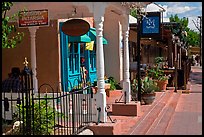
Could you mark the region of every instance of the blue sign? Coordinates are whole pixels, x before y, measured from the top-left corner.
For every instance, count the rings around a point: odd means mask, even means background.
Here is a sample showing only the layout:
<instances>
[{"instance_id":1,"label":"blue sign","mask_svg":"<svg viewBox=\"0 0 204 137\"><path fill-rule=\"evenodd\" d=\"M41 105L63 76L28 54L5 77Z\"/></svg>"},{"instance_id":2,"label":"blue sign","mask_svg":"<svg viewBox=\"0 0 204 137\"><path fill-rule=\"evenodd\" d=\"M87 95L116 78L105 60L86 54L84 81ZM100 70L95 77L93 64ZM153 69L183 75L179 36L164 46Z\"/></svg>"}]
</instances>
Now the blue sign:
<instances>
[{"instance_id":1,"label":"blue sign","mask_svg":"<svg viewBox=\"0 0 204 137\"><path fill-rule=\"evenodd\" d=\"M141 33L146 34L151 33L149 34L154 33L159 33L160 27L159 29L160 25L159 27L159 20L160 22L159 17L145 17L143 20L142 26L143 28L143 32Z\"/></svg>"},{"instance_id":2,"label":"blue sign","mask_svg":"<svg viewBox=\"0 0 204 137\"><path fill-rule=\"evenodd\" d=\"M144 37L156 37L154 38L158 37L159 38L161 33L160 32L161 28L160 27L161 22L160 24L160 12L148 12L146 17L143 17L141 25L141 36Z\"/></svg>"}]
</instances>

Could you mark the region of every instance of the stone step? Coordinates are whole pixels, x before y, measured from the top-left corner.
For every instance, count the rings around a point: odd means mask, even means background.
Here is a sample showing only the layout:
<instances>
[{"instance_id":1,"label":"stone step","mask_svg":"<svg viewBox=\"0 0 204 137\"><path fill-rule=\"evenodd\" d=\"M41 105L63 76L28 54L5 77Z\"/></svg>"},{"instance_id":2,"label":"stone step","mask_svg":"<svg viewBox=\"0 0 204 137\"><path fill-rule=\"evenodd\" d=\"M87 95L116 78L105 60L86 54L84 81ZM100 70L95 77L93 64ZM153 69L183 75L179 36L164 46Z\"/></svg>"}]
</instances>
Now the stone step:
<instances>
[{"instance_id":1,"label":"stone step","mask_svg":"<svg viewBox=\"0 0 204 137\"><path fill-rule=\"evenodd\" d=\"M173 97L173 90L167 90L161 94L160 98L159 98L153 102L151 106L148 109L138 121L131 129L129 133L131 135L144 135L148 130L151 126L155 119L157 118L161 111L165 106L168 102L171 97L172 95Z\"/></svg>"},{"instance_id":2,"label":"stone step","mask_svg":"<svg viewBox=\"0 0 204 137\"><path fill-rule=\"evenodd\" d=\"M175 111L179 98L181 94L182 93L173 93L173 94L165 106L161 111L157 118L154 121L151 126L146 133L146 135L162 135L164 134L170 120L172 116Z\"/></svg>"}]
</instances>

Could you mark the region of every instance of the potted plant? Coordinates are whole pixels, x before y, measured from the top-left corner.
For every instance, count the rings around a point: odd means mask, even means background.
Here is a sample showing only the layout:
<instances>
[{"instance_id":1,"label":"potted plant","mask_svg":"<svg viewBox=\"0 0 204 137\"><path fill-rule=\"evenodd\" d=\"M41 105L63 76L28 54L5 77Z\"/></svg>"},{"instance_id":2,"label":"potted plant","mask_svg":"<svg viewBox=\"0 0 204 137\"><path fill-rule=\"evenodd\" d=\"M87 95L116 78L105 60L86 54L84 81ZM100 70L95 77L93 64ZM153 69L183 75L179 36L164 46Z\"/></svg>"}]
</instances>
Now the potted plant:
<instances>
[{"instance_id":1,"label":"potted plant","mask_svg":"<svg viewBox=\"0 0 204 137\"><path fill-rule=\"evenodd\" d=\"M119 86L119 82L118 84L114 77L110 76L107 80L107 83L110 84L110 88L106 89L105 91L107 96L110 97L114 94L118 92L118 91L115 90L121 90L122 89L120 85Z\"/></svg>"},{"instance_id":2,"label":"potted plant","mask_svg":"<svg viewBox=\"0 0 204 137\"><path fill-rule=\"evenodd\" d=\"M152 78L156 83L157 81L158 88L159 86L160 91L165 90L166 90L166 87L168 83L168 80L170 76L166 76L163 70L161 69L162 57L156 57L155 60L156 65L153 67L147 70L148 76Z\"/></svg>"},{"instance_id":3,"label":"potted plant","mask_svg":"<svg viewBox=\"0 0 204 137\"><path fill-rule=\"evenodd\" d=\"M145 78L141 80L141 96L142 100L146 103L144 104L150 104L154 101L156 93L154 92L157 91L158 91L158 87L156 82L149 77L147 76L145 77L143 77Z\"/></svg>"},{"instance_id":4,"label":"potted plant","mask_svg":"<svg viewBox=\"0 0 204 137\"><path fill-rule=\"evenodd\" d=\"M156 93L154 92L157 91L159 90L157 86L157 83L149 77L147 76L146 76L142 79L141 80L141 97L145 104L150 104L154 101ZM138 83L136 79L134 79L131 85L131 90L132 100L135 101L137 97L138 89Z\"/></svg>"},{"instance_id":5,"label":"potted plant","mask_svg":"<svg viewBox=\"0 0 204 137\"><path fill-rule=\"evenodd\" d=\"M160 91L165 90L166 90L166 89L168 82L169 76L163 75L165 76L160 76L158 79L157 81L156 79L157 85L159 87Z\"/></svg>"},{"instance_id":6,"label":"potted plant","mask_svg":"<svg viewBox=\"0 0 204 137\"><path fill-rule=\"evenodd\" d=\"M117 83L114 77L109 77L108 79L108 83L110 83L110 90L116 90L117 89L121 90L122 89L119 84L120 83Z\"/></svg>"}]
</instances>

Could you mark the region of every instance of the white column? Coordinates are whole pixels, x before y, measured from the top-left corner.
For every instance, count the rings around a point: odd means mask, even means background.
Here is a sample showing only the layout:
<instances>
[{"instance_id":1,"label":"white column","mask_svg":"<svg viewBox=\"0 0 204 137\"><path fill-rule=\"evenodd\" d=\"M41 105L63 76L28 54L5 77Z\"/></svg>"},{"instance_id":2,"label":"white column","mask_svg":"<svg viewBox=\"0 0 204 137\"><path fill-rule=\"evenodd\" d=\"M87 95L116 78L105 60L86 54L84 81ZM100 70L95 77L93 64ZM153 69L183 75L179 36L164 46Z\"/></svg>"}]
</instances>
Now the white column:
<instances>
[{"instance_id":1,"label":"white column","mask_svg":"<svg viewBox=\"0 0 204 137\"><path fill-rule=\"evenodd\" d=\"M103 16L105 12L105 5L104 7L102 3L95 3L94 6L94 21L96 29L96 36L97 34L96 41L96 53L97 77L97 84L98 90L96 94L96 106L101 109L100 116L100 121L103 122L107 122L106 102L105 82L104 81L104 58L103 41L103 24L104 18ZM98 117L98 112L97 114L97 119Z\"/></svg>"},{"instance_id":2,"label":"white column","mask_svg":"<svg viewBox=\"0 0 204 137\"><path fill-rule=\"evenodd\" d=\"M128 43L129 31L129 27L128 18L126 17L124 17L122 27L123 38L124 44L123 42L124 46L123 45L124 49L124 56L123 56L124 58L123 63L124 61L123 67L124 71L122 72L124 72L123 77L123 92L126 92L126 98L123 98L127 100L126 101L128 104L131 100L131 94L130 81L129 77L130 79L129 66L129 47Z\"/></svg>"},{"instance_id":3,"label":"white column","mask_svg":"<svg viewBox=\"0 0 204 137\"><path fill-rule=\"evenodd\" d=\"M35 93L38 92L38 85L37 74L36 67L37 69L36 64L36 45L35 40L36 42L36 32L39 27L29 27L29 29L31 40L31 68L33 72L33 81L34 91Z\"/></svg>"}]
</instances>

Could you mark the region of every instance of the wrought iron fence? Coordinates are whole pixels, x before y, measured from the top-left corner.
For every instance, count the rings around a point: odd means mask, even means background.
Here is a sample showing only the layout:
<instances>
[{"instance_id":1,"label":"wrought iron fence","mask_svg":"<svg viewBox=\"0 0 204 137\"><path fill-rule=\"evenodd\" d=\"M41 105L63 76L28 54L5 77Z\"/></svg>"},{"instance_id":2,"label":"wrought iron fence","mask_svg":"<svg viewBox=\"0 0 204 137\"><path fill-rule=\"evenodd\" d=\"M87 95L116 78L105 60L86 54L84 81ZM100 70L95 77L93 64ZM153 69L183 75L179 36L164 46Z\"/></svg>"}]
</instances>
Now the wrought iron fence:
<instances>
[{"instance_id":1,"label":"wrought iron fence","mask_svg":"<svg viewBox=\"0 0 204 137\"><path fill-rule=\"evenodd\" d=\"M93 122L93 100L93 96L90 85L83 88L78 88L69 92L60 92L58 86L56 90L49 84L44 84L39 87L38 93L34 93L33 86L32 76L32 72L26 66L21 74L22 86L23 87L21 91L22 92L14 93L12 91L9 93L2 92L2 122L2 133L6 134L21 135L70 135L77 134L83 130L83 128L87 127L90 122ZM9 130L5 129L8 128Z\"/></svg>"}]
</instances>

